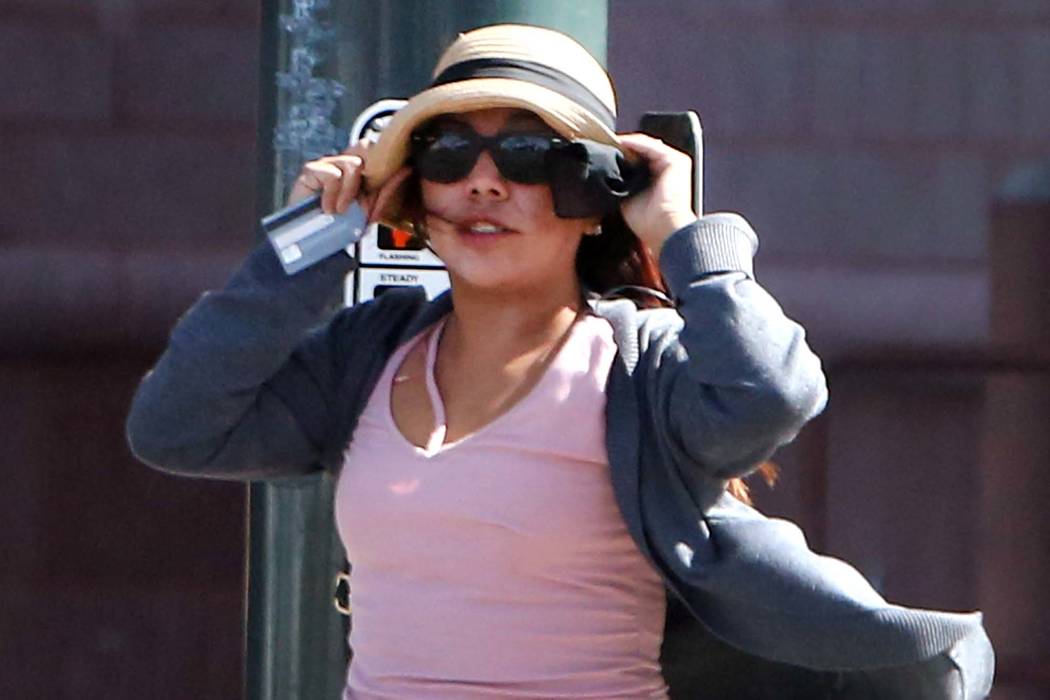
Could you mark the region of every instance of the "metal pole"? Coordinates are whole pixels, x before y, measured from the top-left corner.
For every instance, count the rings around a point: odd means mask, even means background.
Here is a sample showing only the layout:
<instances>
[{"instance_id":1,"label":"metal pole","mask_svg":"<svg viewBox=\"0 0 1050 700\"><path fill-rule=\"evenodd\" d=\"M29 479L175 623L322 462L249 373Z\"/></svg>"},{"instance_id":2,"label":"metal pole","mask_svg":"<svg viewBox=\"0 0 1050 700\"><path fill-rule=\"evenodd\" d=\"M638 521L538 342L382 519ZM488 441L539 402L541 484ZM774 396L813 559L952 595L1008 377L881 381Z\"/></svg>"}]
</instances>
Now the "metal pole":
<instances>
[{"instance_id":1,"label":"metal pole","mask_svg":"<svg viewBox=\"0 0 1050 700\"><path fill-rule=\"evenodd\" d=\"M332 581L344 558L336 535L332 513L333 480L323 477L289 483L255 484L250 487L245 684L246 700L319 700L339 698L344 682L347 661L343 622L331 605ZM554 28L574 36L602 62L606 61L607 0L427 0L341 0L326 15L336 32L328 76L345 90L337 120L345 131L358 111L378 98L410 96L425 86L439 54L459 32L494 23L526 23ZM273 88L279 66L289 66L289 47L275 27L285 17L284 25L312 4L307 0L262 0L261 21L260 159L269 159L260 165L260 212L270 211L282 200L288 174L298 166L279 154L271 142L282 110L292 109Z\"/></svg>"}]
</instances>

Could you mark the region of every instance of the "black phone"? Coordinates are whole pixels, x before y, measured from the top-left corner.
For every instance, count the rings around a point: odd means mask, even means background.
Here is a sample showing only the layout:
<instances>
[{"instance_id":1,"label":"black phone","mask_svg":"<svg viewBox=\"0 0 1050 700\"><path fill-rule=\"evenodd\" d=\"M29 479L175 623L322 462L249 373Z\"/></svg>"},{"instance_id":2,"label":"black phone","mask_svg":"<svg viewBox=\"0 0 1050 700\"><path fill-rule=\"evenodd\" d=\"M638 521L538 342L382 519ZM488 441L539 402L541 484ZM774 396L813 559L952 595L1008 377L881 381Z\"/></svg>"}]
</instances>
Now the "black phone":
<instances>
[{"instance_id":1,"label":"black phone","mask_svg":"<svg viewBox=\"0 0 1050 700\"><path fill-rule=\"evenodd\" d=\"M691 156L693 161L692 186L693 199L692 204L695 212L698 216L703 214L703 164L702 127L696 111L688 111L656 111L644 113L639 124L639 131L660 139L666 144Z\"/></svg>"}]
</instances>

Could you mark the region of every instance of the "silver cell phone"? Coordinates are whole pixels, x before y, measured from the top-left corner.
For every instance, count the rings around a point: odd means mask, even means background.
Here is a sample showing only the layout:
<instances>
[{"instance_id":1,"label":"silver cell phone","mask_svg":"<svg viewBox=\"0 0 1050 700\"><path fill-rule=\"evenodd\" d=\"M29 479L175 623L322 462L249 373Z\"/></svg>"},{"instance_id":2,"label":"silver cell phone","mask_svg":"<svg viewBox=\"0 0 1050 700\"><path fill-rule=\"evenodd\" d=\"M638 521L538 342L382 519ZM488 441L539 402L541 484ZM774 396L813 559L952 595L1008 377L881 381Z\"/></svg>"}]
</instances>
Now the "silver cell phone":
<instances>
[{"instance_id":1,"label":"silver cell phone","mask_svg":"<svg viewBox=\"0 0 1050 700\"><path fill-rule=\"evenodd\" d=\"M321 196L315 195L264 217L259 224L271 243L286 274L292 275L342 250L351 253L350 247L364 235L367 227L367 216L363 209L354 201L343 214L325 214L321 207ZM350 130L349 145L362 141L374 142L393 114L405 104L405 100L385 99L372 104L359 115Z\"/></svg>"},{"instance_id":2,"label":"silver cell phone","mask_svg":"<svg viewBox=\"0 0 1050 700\"><path fill-rule=\"evenodd\" d=\"M660 139L670 146L691 156L693 163L693 171L692 186L694 211L700 216L703 212L703 161L702 128L698 115L694 110L674 112L645 112L640 120L639 131Z\"/></svg>"}]
</instances>

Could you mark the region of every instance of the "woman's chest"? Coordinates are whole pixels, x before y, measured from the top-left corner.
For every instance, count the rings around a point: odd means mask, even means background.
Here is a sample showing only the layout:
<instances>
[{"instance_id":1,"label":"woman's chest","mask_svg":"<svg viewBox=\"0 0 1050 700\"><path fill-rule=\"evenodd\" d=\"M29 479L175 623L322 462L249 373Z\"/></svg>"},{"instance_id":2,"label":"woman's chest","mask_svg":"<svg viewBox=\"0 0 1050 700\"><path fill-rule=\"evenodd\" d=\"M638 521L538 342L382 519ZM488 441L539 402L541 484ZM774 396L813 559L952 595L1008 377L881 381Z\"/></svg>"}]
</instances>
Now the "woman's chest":
<instances>
[{"instance_id":1,"label":"woman's chest","mask_svg":"<svg viewBox=\"0 0 1050 700\"><path fill-rule=\"evenodd\" d=\"M577 351L554 365L526 398L474 432L454 441L432 440L422 448L401 431L394 418L390 398L394 372L410 347L394 355L362 414L345 457L336 493L337 523L355 564L374 555L389 561L392 549L405 552L404 539L415 537L443 543L459 542L472 550L512 551L529 558L531 549L561 558L584 554L589 545L623 529L611 484L605 433L605 382L614 349L606 336L601 343L579 342ZM440 415L440 397L433 396Z\"/></svg>"},{"instance_id":2,"label":"woman's chest","mask_svg":"<svg viewBox=\"0 0 1050 700\"><path fill-rule=\"evenodd\" d=\"M341 536L354 565L449 567L463 557L503 563L513 568L533 566L542 559L548 565L568 565L601 553L602 543L625 532L615 501L606 462L565 454L553 458L544 451L521 446L511 448L488 438L457 445L435 456L405 455L407 447L393 439L386 445L380 436L355 448L344 466L336 491L336 516Z\"/></svg>"}]
</instances>

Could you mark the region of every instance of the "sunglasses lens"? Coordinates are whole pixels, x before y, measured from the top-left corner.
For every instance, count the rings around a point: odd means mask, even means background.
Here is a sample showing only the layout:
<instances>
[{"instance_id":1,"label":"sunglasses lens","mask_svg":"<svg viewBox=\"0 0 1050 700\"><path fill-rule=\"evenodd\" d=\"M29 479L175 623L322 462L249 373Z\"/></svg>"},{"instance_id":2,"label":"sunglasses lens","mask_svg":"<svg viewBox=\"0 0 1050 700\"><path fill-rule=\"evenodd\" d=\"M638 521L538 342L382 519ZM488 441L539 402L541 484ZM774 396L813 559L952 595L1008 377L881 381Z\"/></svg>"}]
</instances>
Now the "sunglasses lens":
<instances>
[{"instance_id":1,"label":"sunglasses lens","mask_svg":"<svg viewBox=\"0 0 1050 700\"><path fill-rule=\"evenodd\" d=\"M489 151L501 175L508 180L522 184L540 184L548 181L546 162L548 154L559 140L547 134L531 133L505 134L492 137L481 137L471 130L454 128L440 128L430 132L413 136L413 165L424 179L440 183L453 183L466 177L474 167L483 149Z\"/></svg>"},{"instance_id":2,"label":"sunglasses lens","mask_svg":"<svg viewBox=\"0 0 1050 700\"><path fill-rule=\"evenodd\" d=\"M480 153L480 144L466 134L456 131L440 131L428 136L421 137L417 142L417 149L414 159L414 165L423 178L434 182L449 183L460 180L468 174L475 164Z\"/></svg>"},{"instance_id":3,"label":"sunglasses lens","mask_svg":"<svg viewBox=\"0 0 1050 700\"><path fill-rule=\"evenodd\" d=\"M553 144L552 137L539 134L512 134L500 137L498 147L493 150L493 157L499 171L506 179L523 184L538 184L547 181L546 158Z\"/></svg>"}]
</instances>

